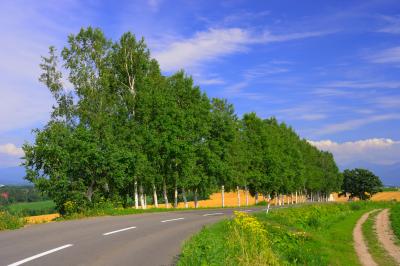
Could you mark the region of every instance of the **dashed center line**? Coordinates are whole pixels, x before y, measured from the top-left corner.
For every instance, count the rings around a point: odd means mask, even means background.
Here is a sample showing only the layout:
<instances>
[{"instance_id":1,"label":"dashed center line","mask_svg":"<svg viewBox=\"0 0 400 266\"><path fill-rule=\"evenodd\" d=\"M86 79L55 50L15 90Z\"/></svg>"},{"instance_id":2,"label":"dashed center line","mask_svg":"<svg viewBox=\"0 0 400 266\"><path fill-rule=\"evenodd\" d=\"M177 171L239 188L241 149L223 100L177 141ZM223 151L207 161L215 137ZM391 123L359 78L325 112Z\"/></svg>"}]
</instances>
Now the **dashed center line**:
<instances>
[{"instance_id":1,"label":"dashed center line","mask_svg":"<svg viewBox=\"0 0 400 266\"><path fill-rule=\"evenodd\" d=\"M222 215L225 213L208 213L210 214L205 214L202 216L211 216L218 215Z\"/></svg>"},{"instance_id":2,"label":"dashed center line","mask_svg":"<svg viewBox=\"0 0 400 266\"><path fill-rule=\"evenodd\" d=\"M181 220L185 219L181 217L181 218L172 219L166 220L161 221L162 223L174 221Z\"/></svg>"},{"instance_id":3,"label":"dashed center line","mask_svg":"<svg viewBox=\"0 0 400 266\"><path fill-rule=\"evenodd\" d=\"M44 256L58 251L69 247L73 246L72 244L68 244L63 246L49 250L38 254L27 258L16 262L8 265L9 266L17 266L33 260Z\"/></svg>"},{"instance_id":4,"label":"dashed center line","mask_svg":"<svg viewBox=\"0 0 400 266\"><path fill-rule=\"evenodd\" d=\"M252 212L254 210L244 210L241 212Z\"/></svg>"},{"instance_id":5,"label":"dashed center line","mask_svg":"<svg viewBox=\"0 0 400 266\"><path fill-rule=\"evenodd\" d=\"M105 236L110 235L116 233L129 230L137 228L134 226L132 227L130 227L117 230L105 233L102 234Z\"/></svg>"}]
</instances>

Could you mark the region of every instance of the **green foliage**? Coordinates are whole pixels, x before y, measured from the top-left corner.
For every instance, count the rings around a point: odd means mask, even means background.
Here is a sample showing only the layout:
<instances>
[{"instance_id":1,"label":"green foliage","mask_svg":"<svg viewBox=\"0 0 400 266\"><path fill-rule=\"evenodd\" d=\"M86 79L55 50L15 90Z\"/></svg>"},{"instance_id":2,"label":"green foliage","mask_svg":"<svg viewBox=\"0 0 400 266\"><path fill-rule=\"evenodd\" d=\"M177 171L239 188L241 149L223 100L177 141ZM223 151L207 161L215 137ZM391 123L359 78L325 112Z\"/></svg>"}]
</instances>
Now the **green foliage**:
<instances>
[{"instance_id":1,"label":"green foliage","mask_svg":"<svg viewBox=\"0 0 400 266\"><path fill-rule=\"evenodd\" d=\"M371 209L391 205L387 203L357 202L358 203L309 205L283 209L272 209L270 213L257 213L253 217L241 214L244 218L236 218L232 221L224 221L204 229L185 243L178 265L239 265L241 261L251 262L243 265L269 265L273 264L282 265L358 265L358 260L355 254L352 239L352 232L356 222L363 213ZM270 257L262 262L258 260L264 252ZM240 224L241 232L231 227ZM260 246L258 241L266 241ZM248 250L247 254L242 253Z\"/></svg>"},{"instance_id":2,"label":"green foliage","mask_svg":"<svg viewBox=\"0 0 400 266\"><path fill-rule=\"evenodd\" d=\"M26 222L24 219L19 216L9 214L7 211L4 211L0 210L0 231L3 230L16 229L24 226Z\"/></svg>"},{"instance_id":3,"label":"green foliage","mask_svg":"<svg viewBox=\"0 0 400 266\"><path fill-rule=\"evenodd\" d=\"M396 204L394 204L390 210L390 220L393 231L397 238L397 243L399 243L400 245L400 204L398 203Z\"/></svg>"},{"instance_id":4,"label":"green foliage","mask_svg":"<svg viewBox=\"0 0 400 266\"><path fill-rule=\"evenodd\" d=\"M6 208L10 214L22 216L31 216L38 215L55 213L56 212L55 207L55 205L53 201L37 201L39 202L34 202L16 203L9 205Z\"/></svg>"},{"instance_id":5,"label":"green foliage","mask_svg":"<svg viewBox=\"0 0 400 266\"><path fill-rule=\"evenodd\" d=\"M368 170L355 168L357 169L350 170L346 169L343 173L344 178L342 188L342 194L349 193L351 198L356 197L362 200L368 199L378 192L382 190L383 185L379 177L375 175Z\"/></svg>"},{"instance_id":6,"label":"green foliage","mask_svg":"<svg viewBox=\"0 0 400 266\"><path fill-rule=\"evenodd\" d=\"M39 79L49 89L55 101L50 121L41 129L36 129L34 143L26 143L23 147L25 154L26 179L32 182L38 190L46 194L55 202L57 210L63 215L88 211L105 202L124 207L139 203L139 199L154 195L166 202L173 196L176 204L180 194L184 200L188 194L195 199L206 198L221 186L227 191L242 187L249 189L251 194L261 193L265 195L300 192L326 195L340 187L341 178L331 153L319 151L306 141L301 139L292 128L274 118L263 120L254 113L245 114L241 120L235 114L233 105L222 99L209 99L183 70L169 76L163 76L156 60L152 59L149 51L143 39L138 40L131 32L125 33L116 41L109 40L100 29L88 27L68 37L68 43L59 55L54 47L50 47L49 54L40 65L43 72ZM72 86L66 90L59 67L60 63L65 69L66 77Z\"/></svg>"},{"instance_id":7,"label":"green foliage","mask_svg":"<svg viewBox=\"0 0 400 266\"><path fill-rule=\"evenodd\" d=\"M9 205L10 204L20 202L33 202L46 200L49 198L45 195L42 195L37 189L32 186L3 186L5 187L0 187L0 195L4 193L8 194L6 198L0 196L0 207L1 206Z\"/></svg>"}]
</instances>

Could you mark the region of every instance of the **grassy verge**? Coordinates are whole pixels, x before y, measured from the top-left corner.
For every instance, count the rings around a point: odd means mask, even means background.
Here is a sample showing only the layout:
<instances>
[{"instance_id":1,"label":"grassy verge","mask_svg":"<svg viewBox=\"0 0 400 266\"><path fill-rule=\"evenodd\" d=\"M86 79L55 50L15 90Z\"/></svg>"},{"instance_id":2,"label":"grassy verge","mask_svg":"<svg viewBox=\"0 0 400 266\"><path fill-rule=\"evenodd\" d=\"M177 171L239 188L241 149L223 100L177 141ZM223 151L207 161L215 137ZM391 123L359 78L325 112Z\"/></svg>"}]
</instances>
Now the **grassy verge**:
<instances>
[{"instance_id":1,"label":"grassy verge","mask_svg":"<svg viewBox=\"0 0 400 266\"><path fill-rule=\"evenodd\" d=\"M29 202L10 204L12 205L7 206L7 209L10 214L22 216L30 216L48 214L54 213L56 212L55 207L55 203L50 200L48 201Z\"/></svg>"},{"instance_id":2,"label":"grassy verge","mask_svg":"<svg viewBox=\"0 0 400 266\"><path fill-rule=\"evenodd\" d=\"M252 231L245 231L246 223L241 225L242 229L247 234L232 234L233 229L230 221L225 221L204 229L185 244L179 261L179 265L298 265L359 265L353 246L352 232L356 222L362 214L371 209L383 206L388 203L371 203L358 202L356 203L305 205L300 207L274 210L268 214L264 213L256 213L253 217L262 227L257 236L263 235L267 242L260 246L254 245L250 242ZM240 260L243 252L249 249L257 249L250 254L256 254L252 259ZM268 252L270 260L260 261L258 255L264 252ZM238 215L234 220L238 219Z\"/></svg>"},{"instance_id":3,"label":"grassy verge","mask_svg":"<svg viewBox=\"0 0 400 266\"><path fill-rule=\"evenodd\" d=\"M369 251L374 260L378 265L393 266L398 265L393 259L380 244L379 239L378 241L376 230L374 225L377 216L381 210L379 210L370 214L368 218L362 227L362 231Z\"/></svg>"},{"instance_id":4,"label":"grassy verge","mask_svg":"<svg viewBox=\"0 0 400 266\"><path fill-rule=\"evenodd\" d=\"M24 226L26 222L25 219L19 216L12 215L5 211L0 211L0 231L4 230L13 229L17 229Z\"/></svg>"},{"instance_id":5,"label":"grassy verge","mask_svg":"<svg viewBox=\"0 0 400 266\"><path fill-rule=\"evenodd\" d=\"M397 239L396 243L399 245L400 245L400 203L398 203L393 205L390 211L390 218L391 226L395 235L396 235Z\"/></svg>"}]
</instances>

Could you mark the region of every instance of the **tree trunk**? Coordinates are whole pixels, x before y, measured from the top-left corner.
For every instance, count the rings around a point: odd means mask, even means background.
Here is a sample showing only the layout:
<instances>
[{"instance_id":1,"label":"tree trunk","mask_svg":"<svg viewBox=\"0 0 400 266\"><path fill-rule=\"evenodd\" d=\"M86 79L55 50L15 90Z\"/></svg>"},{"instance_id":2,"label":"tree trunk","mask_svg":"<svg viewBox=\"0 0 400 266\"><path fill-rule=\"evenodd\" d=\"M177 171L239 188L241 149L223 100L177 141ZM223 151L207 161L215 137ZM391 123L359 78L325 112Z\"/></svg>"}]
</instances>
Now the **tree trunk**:
<instances>
[{"instance_id":1,"label":"tree trunk","mask_svg":"<svg viewBox=\"0 0 400 266\"><path fill-rule=\"evenodd\" d=\"M165 204L166 209L167 208L169 208L168 197L167 193L167 189L165 181L165 178L163 181L163 192Z\"/></svg>"},{"instance_id":2,"label":"tree trunk","mask_svg":"<svg viewBox=\"0 0 400 266\"><path fill-rule=\"evenodd\" d=\"M298 193L296 189L295 196L295 203L298 204Z\"/></svg>"},{"instance_id":3,"label":"tree trunk","mask_svg":"<svg viewBox=\"0 0 400 266\"><path fill-rule=\"evenodd\" d=\"M185 208L188 208L188 204L186 196L185 190L186 189L182 188L182 194L185 206Z\"/></svg>"},{"instance_id":4,"label":"tree trunk","mask_svg":"<svg viewBox=\"0 0 400 266\"><path fill-rule=\"evenodd\" d=\"M177 208L178 206L178 192L177 187L175 184L174 195L174 208Z\"/></svg>"},{"instance_id":5,"label":"tree trunk","mask_svg":"<svg viewBox=\"0 0 400 266\"><path fill-rule=\"evenodd\" d=\"M198 204L197 191L197 187L194 192L194 200L195 208L198 208Z\"/></svg>"},{"instance_id":6,"label":"tree trunk","mask_svg":"<svg viewBox=\"0 0 400 266\"><path fill-rule=\"evenodd\" d=\"M155 208L158 208L158 201L156 187L154 183L153 185L153 196L154 204Z\"/></svg>"},{"instance_id":7,"label":"tree trunk","mask_svg":"<svg viewBox=\"0 0 400 266\"><path fill-rule=\"evenodd\" d=\"M275 193L275 206L278 206L278 196L276 192Z\"/></svg>"},{"instance_id":8,"label":"tree trunk","mask_svg":"<svg viewBox=\"0 0 400 266\"><path fill-rule=\"evenodd\" d=\"M225 206L224 191L224 185L222 185L221 188L221 192L222 204L222 208L226 207Z\"/></svg>"},{"instance_id":9,"label":"tree trunk","mask_svg":"<svg viewBox=\"0 0 400 266\"><path fill-rule=\"evenodd\" d=\"M94 190L95 181L93 180L87 190L86 195L86 196L90 203L91 201L92 203L92 198Z\"/></svg>"},{"instance_id":10,"label":"tree trunk","mask_svg":"<svg viewBox=\"0 0 400 266\"><path fill-rule=\"evenodd\" d=\"M147 196L148 195L144 194L144 209L148 208L147 207Z\"/></svg>"},{"instance_id":11,"label":"tree trunk","mask_svg":"<svg viewBox=\"0 0 400 266\"><path fill-rule=\"evenodd\" d=\"M246 205L247 207L249 203L248 190L247 186L245 186L245 193L246 201Z\"/></svg>"},{"instance_id":12,"label":"tree trunk","mask_svg":"<svg viewBox=\"0 0 400 266\"><path fill-rule=\"evenodd\" d=\"M144 200L143 191L143 187L141 183L139 188L140 198L140 202L142 209L145 209Z\"/></svg>"},{"instance_id":13,"label":"tree trunk","mask_svg":"<svg viewBox=\"0 0 400 266\"><path fill-rule=\"evenodd\" d=\"M239 186L237 186L237 198L238 202L237 200L238 206L239 208L241 205L240 197L240 193Z\"/></svg>"},{"instance_id":14,"label":"tree trunk","mask_svg":"<svg viewBox=\"0 0 400 266\"><path fill-rule=\"evenodd\" d=\"M257 206L258 202L258 192L255 192L255 203Z\"/></svg>"},{"instance_id":15,"label":"tree trunk","mask_svg":"<svg viewBox=\"0 0 400 266\"><path fill-rule=\"evenodd\" d=\"M134 184L134 192L135 204L135 208L137 209L139 208L138 199L138 193L137 182L135 179Z\"/></svg>"}]
</instances>

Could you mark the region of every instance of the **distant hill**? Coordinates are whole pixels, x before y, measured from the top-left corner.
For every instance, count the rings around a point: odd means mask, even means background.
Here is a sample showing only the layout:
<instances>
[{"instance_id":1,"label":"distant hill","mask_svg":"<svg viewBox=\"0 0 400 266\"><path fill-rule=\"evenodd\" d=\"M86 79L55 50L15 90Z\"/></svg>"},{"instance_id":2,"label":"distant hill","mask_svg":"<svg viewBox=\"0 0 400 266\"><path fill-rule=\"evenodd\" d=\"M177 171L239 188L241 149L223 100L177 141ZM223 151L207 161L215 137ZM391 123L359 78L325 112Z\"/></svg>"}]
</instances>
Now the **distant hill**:
<instances>
[{"instance_id":1,"label":"distant hill","mask_svg":"<svg viewBox=\"0 0 400 266\"><path fill-rule=\"evenodd\" d=\"M30 184L29 182L24 179L25 173L25 169L22 167L18 166L16 167L0 168L0 184L7 185L23 185Z\"/></svg>"}]
</instances>

